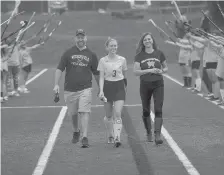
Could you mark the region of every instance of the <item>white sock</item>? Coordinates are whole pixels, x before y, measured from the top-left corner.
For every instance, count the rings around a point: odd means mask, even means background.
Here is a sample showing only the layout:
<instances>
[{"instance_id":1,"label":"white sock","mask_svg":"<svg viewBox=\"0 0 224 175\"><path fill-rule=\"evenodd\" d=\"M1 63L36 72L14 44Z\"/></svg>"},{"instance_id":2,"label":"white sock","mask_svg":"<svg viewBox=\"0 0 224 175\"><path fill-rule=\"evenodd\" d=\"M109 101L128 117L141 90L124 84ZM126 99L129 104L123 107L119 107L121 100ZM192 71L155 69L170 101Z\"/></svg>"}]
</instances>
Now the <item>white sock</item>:
<instances>
[{"instance_id":1,"label":"white sock","mask_svg":"<svg viewBox=\"0 0 224 175\"><path fill-rule=\"evenodd\" d=\"M122 129L122 119L121 118L119 119L115 119L114 124L114 136L116 140L117 138L120 142L120 137Z\"/></svg>"},{"instance_id":2,"label":"white sock","mask_svg":"<svg viewBox=\"0 0 224 175\"><path fill-rule=\"evenodd\" d=\"M224 89L220 89L220 92L222 100L224 101Z\"/></svg>"},{"instance_id":3,"label":"white sock","mask_svg":"<svg viewBox=\"0 0 224 175\"><path fill-rule=\"evenodd\" d=\"M104 120L104 121L107 133L107 137L113 136L114 138L113 129L113 118L111 117L108 121L108 119L105 115Z\"/></svg>"},{"instance_id":4,"label":"white sock","mask_svg":"<svg viewBox=\"0 0 224 175\"><path fill-rule=\"evenodd\" d=\"M199 78L197 78L195 82L196 86L196 89L199 91L201 91L201 79Z\"/></svg>"}]
</instances>

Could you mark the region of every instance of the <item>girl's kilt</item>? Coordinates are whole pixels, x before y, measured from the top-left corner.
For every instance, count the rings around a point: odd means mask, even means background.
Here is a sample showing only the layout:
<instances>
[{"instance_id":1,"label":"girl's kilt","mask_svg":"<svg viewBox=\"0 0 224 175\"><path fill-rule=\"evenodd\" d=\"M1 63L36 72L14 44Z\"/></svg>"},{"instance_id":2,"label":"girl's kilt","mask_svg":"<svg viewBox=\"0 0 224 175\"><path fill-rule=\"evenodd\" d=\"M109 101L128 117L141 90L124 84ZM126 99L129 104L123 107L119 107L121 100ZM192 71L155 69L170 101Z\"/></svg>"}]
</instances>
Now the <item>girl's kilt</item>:
<instances>
[{"instance_id":1,"label":"girl's kilt","mask_svg":"<svg viewBox=\"0 0 224 175\"><path fill-rule=\"evenodd\" d=\"M123 80L116 81L112 81L104 80L104 87L103 92L104 90L104 95L107 99L108 102L112 102L120 100L124 100L124 102L126 98L126 94L124 80L122 79Z\"/></svg>"}]
</instances>

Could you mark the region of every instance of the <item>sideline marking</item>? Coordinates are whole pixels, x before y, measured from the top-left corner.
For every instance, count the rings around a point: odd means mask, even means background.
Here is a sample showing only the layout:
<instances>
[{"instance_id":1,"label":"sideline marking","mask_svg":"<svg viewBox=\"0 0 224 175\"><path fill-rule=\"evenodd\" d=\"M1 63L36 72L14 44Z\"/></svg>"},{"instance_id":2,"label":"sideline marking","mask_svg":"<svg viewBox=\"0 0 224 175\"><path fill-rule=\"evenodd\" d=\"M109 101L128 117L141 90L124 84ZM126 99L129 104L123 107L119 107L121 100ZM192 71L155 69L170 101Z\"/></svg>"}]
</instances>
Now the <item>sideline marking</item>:
<instances>
[{"instance_id":1,"label":"sideline marking","mask_svg":"<svg viewBox=\"0 0 224 175\"><path fill-rule=\"evenodd\" d=\"M1 107L1 109L30 109L34 108L32 109L45 108L58 108L67 107L65 106L12 106L8 107ZM132 107L140 107L143 105L139 104L128 104L123 106ZM92 108L102 107L105 105L92 105Z\"/></svg>"},{"instance_id":2,"label":"sideline marking","mask_svg":"<svg viewBox=\"0 0 224 175\"><path fill-rule=\"evenodd\" d=\"M55 144L60 129L66 114L67 108L68 107L63 107L60 112L58 117L55 123L51 133L48 139L47 143L44 148L36 166L36 167L33 172L32 175L42 175L45 169L48 162L48 160Z\"/></svg>"},{"instance_id":3,"label":"sideline marking","mask_svg":"<svg viewBox=\"0 0 224 175\"><path fill-rule=\"evenodd\" d=\"M161 132L167 142L171 148L178 158L179 160L183 165L187 171L189 175L200 175L198 171L196 169L192 164L185 154L174 140L167 130L162 126L162 128ZM154 124L155 115L151 110L151 118Z\"/></svg>"},{"instance_id":4,"label":"sideline marking","mask_svg":"<svg viewBox=\"0 0 224 175\"><path fill-rule=\"evenodd\" d=\"M29 84L37 78L48 70L49 69L44 69L37 74L31 78L26 82L26 86L27 85Z\"/></svg>"},{"instance_id":5,"label":"sideline marking","mask_svg":"<svg viewBox=\"0 0 224 175\"><path fill-rule=\"evenodd\" d=\"M177 84L181 86L183 86L183 84L181 82L174 78L166 74L164 74L164 78L165 76L168 80L169 79ZM222 109L224 109L224 106L220 106L216 104L219 104L215 101L211 101L203 97L203 95L199 93L200 94L195 94L197 95L212 103L221 108Z\"/></svg>"}]
</instances>

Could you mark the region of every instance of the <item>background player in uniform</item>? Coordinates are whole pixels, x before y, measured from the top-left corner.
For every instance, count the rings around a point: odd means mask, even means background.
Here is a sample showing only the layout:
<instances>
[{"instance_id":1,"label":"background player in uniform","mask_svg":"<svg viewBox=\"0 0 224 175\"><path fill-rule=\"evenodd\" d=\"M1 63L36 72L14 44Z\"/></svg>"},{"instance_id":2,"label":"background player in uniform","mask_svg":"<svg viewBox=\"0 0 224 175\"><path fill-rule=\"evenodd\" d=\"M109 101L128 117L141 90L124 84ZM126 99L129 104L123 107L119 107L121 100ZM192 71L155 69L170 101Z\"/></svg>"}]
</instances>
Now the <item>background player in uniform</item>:
<instances>
[{"instance_id":1,"label":"background player in uniform","mask_svg":"<svg viewBox=\"0 0 224 175\"><path fill-rule=\"evenodd\" d=\"M184 83L184 87L190 88L192 83L192 77L190 63L190 58L192 49L189 41L187 37L187 35L186 35L182 38L184 39L178 39L178 42L181 43L181 44L187 46L185 47L181 47L180 49L179 56L179 60L178 60L180 67L181 72L182 72Z\"/></svg>"},{"instance_id":2,"label":"background player in uniform","mask_svg":"<svg viewBox=\"0 0 224 175\"><path fill-rule=\"evenodd\" d=\"M192 50L192 46L189 41L186 37L186 34L185 37L182 39L178 38L177 42L173 42L166 40L165 43L171 44L177 46L181 47L180 48L179 56L178 61L183 78L184 82L184 87L190 88L191 86L191 76L190 63L190 59Z\"/></svg>"},{"instance_id":3,"label":"background player in uniform","mask_svg":"<svg viewBox=\"0 0 224 175\"><path fill-rule=\"evenodd\" d=\"M220 105L224 106L224 42L219 43L215 43L218 41L217 40L213 39L214 40L209 42L213 45L213 47L216 51L217 55L218 53L219 59L218 57L218 62L217 66L216 71L215 73L218 79L220 87L220 94L221 98L219 103L217 104ZM217 39L222 39L223 42L224 40L224 38L219 36Z\"/></svg>"},{"instance_id":4,"label":"background player in uniform","mask_svg":"<svg viewBox=\"0 0 224 175\"><path fill-rule=\"evenodd\" d=\"M201 64L201 59L203 55L204 47L201 43L192 39L189 40L192 46L191 59L191 63L192 79L192 92L194 92L199 93L201 90L201 81L200 70L202 63Z\"/></svg>"},{"instance_id":5,"label":"background player in uniform","mask_svg":"<svg viewBox=\"0 0 224 175\"><path fill-rule=\"evenodd\" d=\"M8 95L6 83L7 83L8 66L7 62L8 56L8 54L7 49L8 45L4 45L2 46L1 47L1 102L3 102L7 100L8 100Z\"/></svg>"},{"instance_id":6,"label":"background player in uniform","mask_svg":"<svg viewBox=\"0 0 224 175\"><path fill-rule=\"evenodd\" d=\"M13 91L9 92L9 96L20 96L19 92L18 94L19 80L19 75L20 67L19 69L20 64L19 55L19 48L17 44L15 46L13 51L12 52L13 47L15 40L9 47L9 57L7 61L8 65L8 72L7 85L9 90L9 88ZM13 80L13 83L10 82Z\"/></svg>"},{"instance_id":7,"label":"background player in uniform","mask_svg":"<svg viewBox=\"0 0 224 175\"><path fill-rule=\"evenodd\" d=\"M203 58L205 62L205 66L208 76L209 79L212 83L212 88L213 96L210 96L209 99L210 100L214 101L219 100L220 93L219 90L219 84L217 76L216 77L215 73L217 66L218 58L219 56L217 55L212 47L213 47L209 41L208 39L191 35L188 35L192 38L196 40L204 45L204 51Z\"/></svg>"},{"instance_id":8,"label":"background player in uniform","mask_svg":"<svg viewBox=\"0 0 224 175\"><path fill-rule=\"evenodd\" d=\"M30 52L34 49L45 43L33 45L32 47L28 47L24 41L22 41L19 46L19 50L20 56L19 54L20 59L21 75L21 83L19 88L18 89L20 92L25 93L29 93L29 91L26 87L26 82L28 78L29 74L30 73L32 69L32 65L33 61L31 56L30 53Z\"/></svg>"},{"instance_id":9,"label":"background player in uniform","mask_svg":"<svg viewBox=\"0 0 224 175\"><path fill-rule=\"evenodd\" d=\"M108 143L113 143L113 141L115 142L115 146L118 147L121 145L120 137L122 129L122 121L121 114L123 107L126 95L125 92L125 86L127 86L127 82L126 78L125 73L127 70L127 65L126 60L125 58L121 56L116 54L118 46L117 40L113 39L114 38L110 38L106 41L105 45L108 52L108 55L100 59L98 67L98 69L100 72L100 79L99 84L100 88L99 97L101 98L106 97L107 101L104 104L106 115L104 119L105 124L107 129L108 137ZM114 109L113 107L114 104ZM114 120L113 118L114 115Z\"/></svg>"},{"instance_id":10,"label":"background player in uniform","mask_svg":"<svg viewBox=\"0 0 224 175\"><path fill-rule=\"evenodd\" d=\"M63 71L66 70L65 74L64 91L64 96L66 104L68 108L68 115L72 118L74 130L72 143L78 143L80 136L80 132L78 124L78 117L80 116L82 132L82 147L89 147L88 138L87 139L88 125L89 117L91 112L92 90L92 73L94 74L97 84L99 83L99 72L97 71L98 61L96 54L89 49L86 45L87 37L85 33L81 28L76 31L75 42L76 45L66 51L62 56L59 64L55 73L55 81L54 92L59 94L59 81L61 77Z\"/></svg>"},{"instance_id":11,"label":"background player in uniform","mask_svg":"<svg viewBox=\"0 0 224 175\"><path fill-rule=\"evenodd\" d=\"M144 33L140 39L137 50L137 55L136 53L134 64L134 72L136 76L140 76L140 94L142 103L143 111L142 118L143 116L143 121L147 134L147 140L151 142L152 141L151 122L150 113L151 109L150 106L151 102L151 98L153 95L154 103L155 121L154 125L155 141L156 144L162 144L163 142L160 137L163 120L162 115L162 110L164 98L164 82L163 78L162 73L167 72L168 68L166 63L166 59L164 55L161 51L157 49L157 46L154 39L150 33Z\"/></svg>"}]
</instances>

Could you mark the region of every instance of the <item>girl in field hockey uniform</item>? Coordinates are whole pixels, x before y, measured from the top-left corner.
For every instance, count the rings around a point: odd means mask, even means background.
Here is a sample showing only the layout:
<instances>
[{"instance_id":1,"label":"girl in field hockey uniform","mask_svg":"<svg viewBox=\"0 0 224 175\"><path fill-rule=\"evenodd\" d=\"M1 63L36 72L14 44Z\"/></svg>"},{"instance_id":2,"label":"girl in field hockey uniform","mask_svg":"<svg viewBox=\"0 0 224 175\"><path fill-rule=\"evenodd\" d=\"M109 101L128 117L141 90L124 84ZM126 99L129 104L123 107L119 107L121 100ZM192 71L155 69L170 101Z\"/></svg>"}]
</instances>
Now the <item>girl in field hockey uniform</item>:
<instances>
[{"instance_id":1,"label":"girl in field hockey uniform","mask_svg":"<svg viewBox=\"0 0 224 175\"><path fill-rule=\"evenodd\" d=\"M121 145L121 141L120 137L122 129L122 121L121 114L126 96L126 91L125 87L127 86L127 82L125 73L127 70L127 64L125 58L121 56L116 54L118 46L117 40L113 39L114 38L110 38L106 41L105 45L108 52L108 55L100 59L98 67L98 71L100 71L100 77L99 84L100 88L99 97L102 98L106 97L107 101L104 104L106 115L104 119L105 125L107 129L108 139L108 143L114 143L116 148ZM113 107L114 104L114 109Z\"/></svg>"},{"instance_id":2,"label":"girl in field hockey uniform","mask_svg":"<svg viewBox=\"0 0 224 175\"><path fill-rule=\"evenodd\" d=\"M186 34L185 37L182 39L178 38L177 42L174 43L169 41L165 41L165 43L171 44L177 46L181 47L180 48L178 63L179 63L181 72L183 76L184 84L183 88L184 87L190 88L192 83L190 64L191 53L192 47L189 41L186 37Z\"/></svg>"},{"instance_id":3,"label":"girl in field hockey uniform","mask_svg":"<svg viewBox=\"0 0 224 175\"><path fill-rule=\"evenodd\" d=\"M7 45L3 45L2 47L1 45L1 102L7 101L8 99L8 98L7 85L6 87L7 82L8 66L7 62L8 56L7 49Z\"/></svg>"},{"instance_id":4,"label":"girl in field hockey uniform","mask_svg":"<svg viewBox=\"0 0 224 175\"><path fill-rule=\"evenodd\" d=\"M216 52L219 56L217 66L216 71L215 73L218 79L220 87L220 94L221 98L219 103L218 101L218 105L220 105L224 106L224 40L222 37L223 41L218 43L217 42L216 44L217 40L215 42L215 40L210 42L216 50ZM219 39L221 38L216 38Z\"/></svg>"},{"instance_id":5,"label":"girl in field hockey uniform","mask_svg":"<svg viewBox=\"0 0 224 175\"><path fill-rule=\"evenodd\" d=\"M213 95L207 98L212 101L214 101L219 100L220 94L219 86L219 82L217 77L215 73L217 66L218 59L218 55L215 52L213 46L208 40L208 39L200 37L195 37L197 36L190 35L190 37L204 44L204 51L203 58L205 66L206 71L208 75L208 77L212 84L212 89Z\"/></svg>"},{"instance_id":6,"label":"girl in field hockey uniform","mask_svg":"<svg viewBox=\"0 0 224 175\"><path fill-rule=\"evenodd\" d=\"M201 59L203 52L203 44L199 43L201 42L190 40L190 44L191 43L193 48L191 54L191 63L192 79L192 92L194 92L199 93L201 90L201 80L200 71Z\"/></svg>"},{"instance_id":7,"label":"girl in field hockey uniform","mask_svg":"<svg viewBox=\"0 0 224 175\"><path fill-rule=\"evenodd\" d=\"M15 45L14 50L12 51L14 43L9 46L9 59L7 60L8 66L8 72L7 85L9 90L9 88L13 91L9 92L9 96L20 96L19 91L18 93L19 79L19 68L20 64L19 57L19 49L18 45ZM13 79L13 83L11 82Z\"/></svg>"},{"instance_id":8,"label":"girl in field hockey uniform","mask_svg":"<svg viewBox=\"0 0 224 175\"><path fill-rule=\"evenodd\" d=\"M150 105L151 101L151 97L153 96L154 101L155 123L154 121L155 144L162 144L163 142L160 136L161 134L161 128L163 123L162 112L164 97L164 82L162 74L168 70L167 64L166 63L166 59L164 55L161 51L157 49L157 46L154 39L150 33L144 33L140 39L137 50L134 63L134 73L136 76L140 76L140 94L142 105L143 110L142 115L143 122L146 130L147 137L147 141L151 142L152 140L151 123L151 119L150 115L151 111Z\"/></svg>"},{"instance_id":9,"label":"girl in field hockey uniform","mask_svg":"<svg viewBox=\"0 0 224 175\"><path fill-rule=\"evenodd\" d=\"M191 46L189 41L185 35L183 39L178 39L178 43L181 43L177 45L181 46L180 49L178 62L179 62L181 72L182 72L184 84L183 88L184 87L191 88L192 80L191 70L190 66L190 62L192 46Z\"/></svg>"},{"instance_id":10,"label":"girl in field hockey uniform","mask_svg":"<svg viewBox=\"0 0 224 175\"><path fill-rule=\"evenodd\" d=\"M17 89L22 93L29 93L29 91L26 87L26 82L30 73L32 69L32 67L33 61L31 56L30 53L32 50L38 47L43 44L37 44L31 47L27 47L24 41L22 41L19 46L19 52L21 72L21 84L19 88Z\"/></svg>"}]
</instances>

